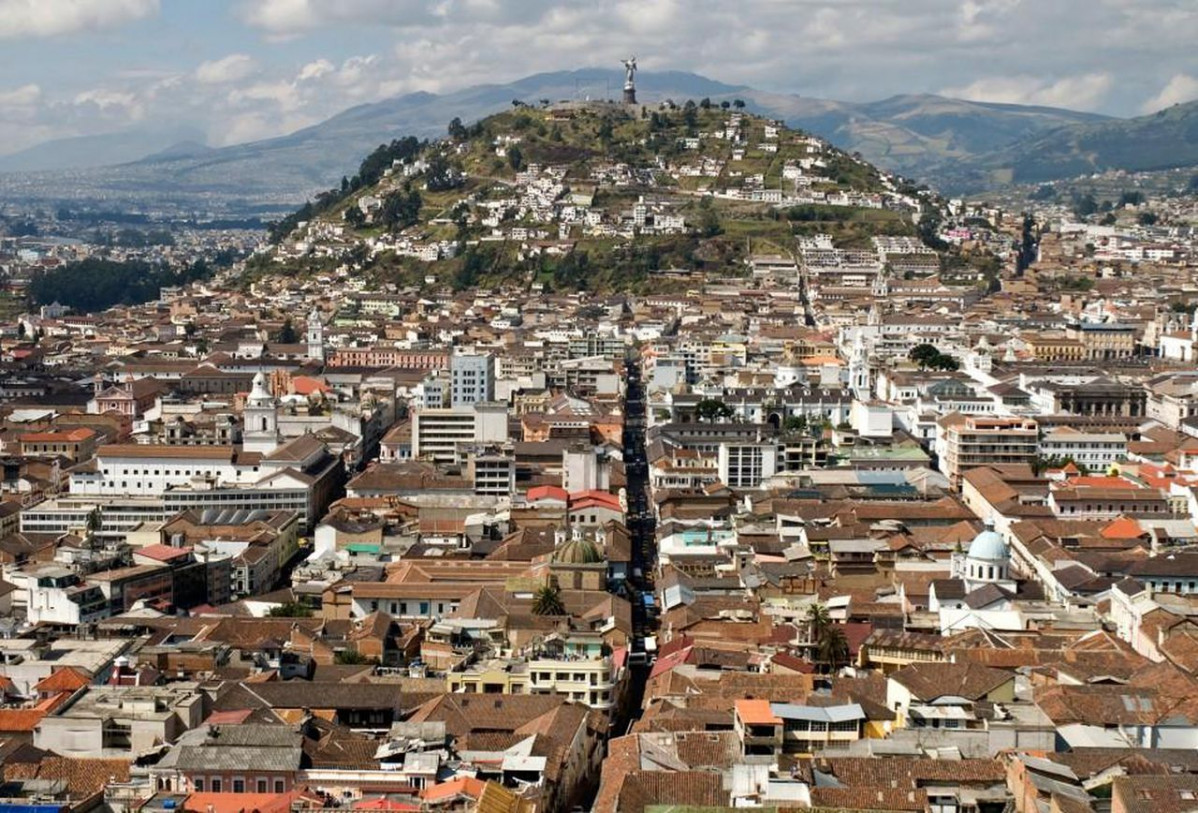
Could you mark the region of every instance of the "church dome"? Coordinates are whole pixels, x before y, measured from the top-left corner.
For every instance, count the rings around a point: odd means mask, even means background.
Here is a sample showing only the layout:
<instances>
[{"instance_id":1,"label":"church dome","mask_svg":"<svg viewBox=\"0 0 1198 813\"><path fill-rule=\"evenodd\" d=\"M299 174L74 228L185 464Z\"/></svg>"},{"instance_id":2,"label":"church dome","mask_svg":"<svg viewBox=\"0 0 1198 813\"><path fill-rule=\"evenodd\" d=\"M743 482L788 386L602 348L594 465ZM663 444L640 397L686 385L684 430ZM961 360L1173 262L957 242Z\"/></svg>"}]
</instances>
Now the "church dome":
<instances>
[{"instance_id":1,"label":"church dome","mask_svg":"<svg viewBox=\"0 0 1198 813\"><path fill-rule=\"evenodd\" d=\"M1001 535L988 525L986 529L976 536L968 548L968 558L995 562L1006 561L1010 559L1010 552Z\"/></svg>"},{"instance_id":2,"label":"church dome","mask_svg":"<svg viewBox=\"0 0 1198 813\"><path fill-rule=\"evenodd\" d=\"M603 562L603 555L593 541L576 538L568 541L559 546L553 553L553 561L564 564L594 564Z\"/></svg>"}]
</instances>

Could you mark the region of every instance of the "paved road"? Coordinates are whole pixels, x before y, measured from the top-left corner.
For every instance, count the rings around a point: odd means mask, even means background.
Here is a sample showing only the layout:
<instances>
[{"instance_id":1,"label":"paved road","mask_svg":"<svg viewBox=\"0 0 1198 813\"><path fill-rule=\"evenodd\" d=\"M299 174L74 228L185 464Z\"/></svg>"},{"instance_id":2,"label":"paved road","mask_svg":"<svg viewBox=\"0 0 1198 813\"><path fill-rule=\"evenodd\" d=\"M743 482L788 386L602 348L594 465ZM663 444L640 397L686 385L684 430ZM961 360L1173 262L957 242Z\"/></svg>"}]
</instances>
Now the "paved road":
<instances>
[{"instance_id":1,"label":"paved road","mask_svg":"<svg viewBox=\"0 0 1198 813\"><path fill-rule=\"evenodd\" d=\"M627 475L628 523L632 544L631 581L634 591L632 595L632 616L635 635L633 653L644 652L644 638L656 635L658 620L655 613L648 611L641 596L654 594L654 576L656 561L655 524L649 498L647 462L645 444L645 405L640 359L630 358L626 363L626 391L624 443L624 457ZM639 717L649 670L648 664L631 667L627 707L620 717L626 724Z\"/></svg>"}]
</instances>

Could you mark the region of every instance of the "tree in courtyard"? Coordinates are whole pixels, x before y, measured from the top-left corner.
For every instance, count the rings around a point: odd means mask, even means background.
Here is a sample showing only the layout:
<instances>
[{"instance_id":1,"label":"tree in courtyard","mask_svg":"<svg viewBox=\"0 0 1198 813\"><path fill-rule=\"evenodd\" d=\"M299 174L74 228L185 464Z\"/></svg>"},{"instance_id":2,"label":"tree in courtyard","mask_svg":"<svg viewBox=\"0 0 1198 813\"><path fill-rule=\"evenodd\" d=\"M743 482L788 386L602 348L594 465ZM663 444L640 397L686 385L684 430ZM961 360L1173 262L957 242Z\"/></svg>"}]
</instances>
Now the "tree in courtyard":
<instances>
[{"instance_id":1,"label":"tree in courtyard","mask_svg":"<svg viewBox=\"0 0 1198 813\"><path fill-rule=\"evenodd\" d=\"M709 398L699 401L696 405L696 415L702 421L713 423L719 420L730 418L734 413L733 409L721 401Z\"/></svg>"},{"instance_id":2,"label":"tree in courtyard","mask_svg":"<svg viewBox=\"0 0 1198 813\"><path fill-rule=\"evenodd\" d=\"M541 616L560 616L566 613L560 587L556 584L546 584L539 588L534 595L532 607L533 614Z\"/></svg>"}]
</instances>

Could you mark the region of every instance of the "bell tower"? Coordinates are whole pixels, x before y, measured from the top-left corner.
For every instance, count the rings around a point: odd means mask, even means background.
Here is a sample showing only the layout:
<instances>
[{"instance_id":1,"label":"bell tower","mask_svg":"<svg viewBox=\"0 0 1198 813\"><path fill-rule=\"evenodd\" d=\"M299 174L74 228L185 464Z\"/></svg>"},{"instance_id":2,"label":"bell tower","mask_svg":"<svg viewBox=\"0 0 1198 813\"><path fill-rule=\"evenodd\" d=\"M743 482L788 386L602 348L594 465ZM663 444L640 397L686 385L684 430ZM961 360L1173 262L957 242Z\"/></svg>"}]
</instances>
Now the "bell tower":
<instances>
[{"instance_id":1,"label":"bell tower","mask_svg":"<svg viewBox=\"0 0 1198 813\"><path fill-rule=\"evenodd\" d=\"M314 307L307 317L306 337L308 349L307 354L309 358L323 362L325 359L323 339L323 326L318 309Z\"/></svg>"}]
</instances>

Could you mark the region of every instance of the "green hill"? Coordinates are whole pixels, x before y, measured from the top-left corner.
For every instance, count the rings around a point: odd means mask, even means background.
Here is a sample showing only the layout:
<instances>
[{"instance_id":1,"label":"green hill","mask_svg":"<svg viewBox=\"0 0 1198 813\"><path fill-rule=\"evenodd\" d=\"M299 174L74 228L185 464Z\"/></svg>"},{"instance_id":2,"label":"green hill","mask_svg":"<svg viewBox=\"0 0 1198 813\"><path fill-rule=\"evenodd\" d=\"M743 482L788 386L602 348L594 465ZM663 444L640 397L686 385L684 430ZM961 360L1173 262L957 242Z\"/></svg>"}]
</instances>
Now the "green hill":
<instances>
[{"instance_id":1,"label":"green hill","mask_svg":"<svg viewBox=\"0 0 1198 813\"><path fill-rule=\"evenodd\" d=\"M1198 101L1174 106L1153 114L1125 120L1108 120L1060 127L980 156L973 165L965 165L952 174L954 186L980 188L1009 183L1035 183L1112 170L1135 172L1163 170L1198 165Z\"/></svg>"},{"instance_id":2,"label":"green hill","mask_svg":"<svg viewBox=\"0 0 1198 813\"><path fill-rule=\"evenodd\" d=\"M430 276L458 287L539 284L549 289L642 290L680 283L697 274L746 275L750 254L794 254L798 235L830 232L840 245L867 247L875 234L914 235L915 192L868 164L805 134L745 112L732 104L690 103L633 107L608 103L580 103L555 106L519 106L466 127L454 121L448 138L433 143L404 139L380 147L362 163L359 172L275 226L276 257L254 269L318 270L349 260L377 281L419 285Z\"/></svg>"}]
</instances>

